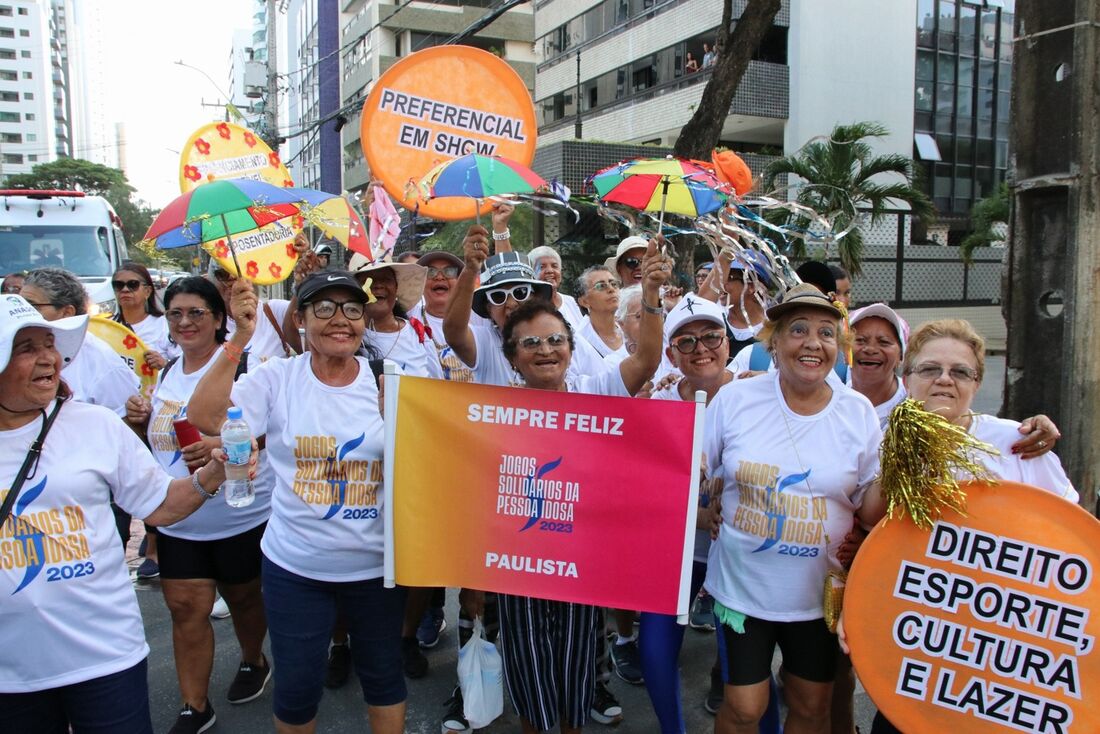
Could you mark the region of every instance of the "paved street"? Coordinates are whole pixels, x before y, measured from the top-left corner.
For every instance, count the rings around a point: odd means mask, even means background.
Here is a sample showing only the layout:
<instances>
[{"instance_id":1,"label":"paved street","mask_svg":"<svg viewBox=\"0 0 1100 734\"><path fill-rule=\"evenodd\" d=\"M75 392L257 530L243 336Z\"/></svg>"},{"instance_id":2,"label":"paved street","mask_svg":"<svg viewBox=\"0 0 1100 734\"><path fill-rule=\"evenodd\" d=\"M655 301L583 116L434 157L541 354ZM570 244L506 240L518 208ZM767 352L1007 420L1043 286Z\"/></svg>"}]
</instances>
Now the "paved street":
<instances>
[{"instance_id":1,"label":"paved street","mask_svg":"<svg viewBox=\"0 0 1100 734\"><path fill-rule=\"evenodd\" d=\"M170 620L157 583L138 583L138 596L151 649L149 672L154 726L158 734L171 728L180 704L172 657ZM449 627L439 645L427 653L432 668L426 678L409 682L409 706L406 731L415 734L437 734L443 707L456 680L456 638L457 601L455 592L448 595L446 614ZM218 639L210 696L219 720L214 732L263 732L272 730L270 686L262 698L242 706L231 706L223 699L238 665L237 648L230 619L213 621ZM684 706L690 733L712 732L713 719L700 705L709 685L709 671L715 655L714 635L687 629L680 661L683 676ZM353 680L340 691L326 691L321 707L318 731L322 733L369 731L357 682ZM624 707L625 720L613 729L618 734L651 734L659 729L643 687L631 686L615 678L611 688ZM1001 387L1004 377L1004 357L987 358L986 378L974 404L980 412L997 413L1001 400ZM857 724L866 732L875 709L861 688L857 694ZM504 716L484 732L519 732L518 719L507 704ZM592 723L587 730L595 732L609 728Z\"/></svg>"}]
</instances>

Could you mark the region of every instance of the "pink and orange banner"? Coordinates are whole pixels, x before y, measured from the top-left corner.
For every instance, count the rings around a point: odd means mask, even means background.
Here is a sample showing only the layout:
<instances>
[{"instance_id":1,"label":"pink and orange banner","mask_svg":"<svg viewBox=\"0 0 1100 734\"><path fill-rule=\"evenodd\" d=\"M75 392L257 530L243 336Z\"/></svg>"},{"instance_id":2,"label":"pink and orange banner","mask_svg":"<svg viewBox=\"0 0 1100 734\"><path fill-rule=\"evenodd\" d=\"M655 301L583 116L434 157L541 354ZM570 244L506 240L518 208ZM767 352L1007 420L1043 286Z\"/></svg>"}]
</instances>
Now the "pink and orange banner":
<instances>
[{"instance_id":1,"label":"pink and orange banner","mask_svg":"<svg viewBox=\"0 0 1100 734\"><path fill-rule=\"evenodd\" d=\"M392 541L387 543L387 578L404 585L460 587L669 614L686 614L697 502L698 448L695 443L703 404L610 397L491 386L387 375L387 505Z\"/></svg>"}]
</instances>

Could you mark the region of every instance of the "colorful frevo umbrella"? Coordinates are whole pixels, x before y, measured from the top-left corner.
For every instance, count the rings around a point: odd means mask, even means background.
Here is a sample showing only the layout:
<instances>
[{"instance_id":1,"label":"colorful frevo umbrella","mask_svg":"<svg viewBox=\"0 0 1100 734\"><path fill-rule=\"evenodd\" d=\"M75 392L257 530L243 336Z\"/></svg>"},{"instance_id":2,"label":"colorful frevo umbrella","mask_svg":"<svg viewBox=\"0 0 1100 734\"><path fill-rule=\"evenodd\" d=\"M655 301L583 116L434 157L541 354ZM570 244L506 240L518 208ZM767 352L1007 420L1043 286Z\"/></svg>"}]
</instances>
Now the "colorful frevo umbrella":
<instances>
[{"instance_id":1,"label":"colorful frevo umbrella","mask_svg":"<svg viewBox=\"0 0 1100 734\"><path fill-rule=\"evenodd\" d=\"M145 236L157 249L167 249L204 244L225 238L228 244L238 273L243 273L237 261L237 255L231 236L257 229L272 222L298 214L303 203L299 190L284 188L263 182L245 179L215 180L203 184L175 199L164 208L151 225Z\"/></svg>"},{"instance_id":2,"label":"colorful frevo umbrella","mask_svg":"<svg viewBox=\"0 0 1100 734\"><path fill-rule=\"evenodd\" d=\"M659 226L662 230L665 212L694 218L720 209L729 197L721 190L724 184L709 171L690 161L669 156L664 158L625 161L600 171L589 178L589 183L596 191L598 198L605 203L616 203L640 210L660 213Z\"/></svg>"},{"instance_id":3,"label":"colorful frevo umbrella","mask_svg":"<svg viewBox=\"0 0 1100 734\"><path fill-rule=\"evenodd\" d=\"M303 188L295 188L286 190L293 193L302 201L301 213L304 220L320 229L324 235L338 241L349 250L370 256L371 251L366 228L362 220L347 200L343 196L313 189Z\"/></svg>"},{"instance_id":4,"label":"colorful frevo umbrella","mask_svg":"<svg viewBox=\"0 0 1100 734\"><path fill-rule=\"evenodd\" d=\"M549 189L548 183L524 165L504 157L470 154L437 165L422 177L418 185L421 194L425 200L443 197L467 197L475 200L475 213L480 224L480 211L483 200L490 197L514 194L531 194Z\"/></svg>"}]
</instances>

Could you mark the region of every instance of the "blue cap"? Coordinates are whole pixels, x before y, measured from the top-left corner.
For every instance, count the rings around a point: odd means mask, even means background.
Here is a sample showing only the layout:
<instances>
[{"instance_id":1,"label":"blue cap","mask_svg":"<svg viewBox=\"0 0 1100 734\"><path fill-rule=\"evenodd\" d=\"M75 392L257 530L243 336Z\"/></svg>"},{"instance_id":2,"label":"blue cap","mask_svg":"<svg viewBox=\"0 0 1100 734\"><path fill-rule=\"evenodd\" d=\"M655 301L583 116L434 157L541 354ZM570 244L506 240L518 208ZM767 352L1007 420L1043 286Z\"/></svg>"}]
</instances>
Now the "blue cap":
<instances>
[{"instance_id":1,"label":"blue cap","mask_svg":"<svg viewBox=\"0 0 1100 734\"><path fill-rule=\"evenodd\" d=\"M232 406L227 411L227 419L232 420L238 420L243 418L243 412L241 408L236 406Z\"/></svg>"}]
</instances>

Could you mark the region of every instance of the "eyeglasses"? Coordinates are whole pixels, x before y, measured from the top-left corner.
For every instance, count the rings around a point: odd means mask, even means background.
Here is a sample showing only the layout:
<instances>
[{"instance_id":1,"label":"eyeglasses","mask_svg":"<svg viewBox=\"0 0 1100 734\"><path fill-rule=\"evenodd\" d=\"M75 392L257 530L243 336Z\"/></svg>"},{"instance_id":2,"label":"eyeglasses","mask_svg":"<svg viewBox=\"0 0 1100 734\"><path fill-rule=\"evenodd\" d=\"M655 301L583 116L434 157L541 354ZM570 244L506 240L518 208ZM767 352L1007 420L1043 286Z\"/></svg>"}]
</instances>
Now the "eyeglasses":
<instances>
[{"instance_id":1,"label":"eyeglasses","mask_svg":"<svg viewBox=\"0 0 1100 734\"><path fill-rule=\"evenodd\" d=\"M135 292L147 284L140 280L134 279L129 280L112 280L111 284L114 291L117 292L122 292L127 290Z\"/></svg>"},{"instance_id":2,"label":"eyeglasses","mask_svg":"<svg viewBox=\"0 0 1100 734\"><path fill-rule=\"evenodd\" d=\"M40 311L43 308L47 307L58 308L55 304L49 303L48 302L44 303L37 303L28 301L29 305Z\"/></svg>"},{"instance_id":3,"label":"eyeglasses","mask_svg":"<svg viewBox=\"0 0 1100 734\"><path fill-rule=\"evenodd\" d=\"M213 273L216 280L222 283L232 283L237 280L237 277L225 270L217 269L213 271Z\"/></svg>"},{"instance_id":4,"label":"eyeglasses","mask_svg":"<svg viewBox=\"0 0 1100 734\"><path fill-rule=\"evenodd\" d=\"M603 280L592 283L589 289L602 292L605 291L618 290L621 286L617 281L607 280Z\"/></svg>"},{"instance_id":5,"label":"eyeglasses","mask_svg":"<svg viewBox=\"0 0 1100 734\"><path fill-rule=\"evenodd\" d=\"M427 279L431 280L441 276L450 279L457 278L460 271L460 268L456 266L448 266L441 268L427 266Z\"/></svg>"},{"instance_id":6,"label":"eyeglasses","mask_svg":"<svg viewBox=\"0 0 1100 734\"><path fill-rule=\"evenodd\" d=\"M499 288L487 291L485 295L487 299L492 305L503 306L510 295L517 302L524 302L529 298L532 292L531 286L527 285L516 285L509 287Z\"/></svg>"},{"instance_id":7,"label":"eyeglasses","mask_svg":"<svg viewBox=\"0 0 1100 734\"><path fill-rule=\"evenodd\" d=\"M165 312L165 317L169 324L178 324L186 316L190 322L196 323L205 319L206 315L211 313L211 309L199 308L193 308L188 310L174 309Z\"/></svg>"},{"instance_id":8,"label":"eyeglasses","mask_svg":"<svg viewBox=\"0 0 1100 734\"><path fill-rule=\"evenodd\" d=\"M683 354L690 354L696 351L698 344L701 343L707 348L713 350L718 348L726 338L725 332L716 330L705 333L699 336L691 335L684 335L670 340L670 344Z\"/></svg>"},{"instance_id":9,"label":"eyeglasses","mask_svg":"<svg viewBox=\"0 0 1100 734\"><path fill-rule=\"evenodd\" d=\"M365 307L363 303L356 301L344 301L340 302L324 299L310 303L314 316L320 319L330 319L335 315L338 308L346 318L353 321L362 318L365 312Z\"/></svg>"},{"instance_id":10,"label":"eyeglasses","mask_svg":"<svg viewBox=\"0 0 1100 734\"><path fill-rule=\"evenodd\" d=\"M976 381L978 377L977 371L969 367L958 365L947 367L934 363L922 363L908 371L921 379L931 381L940 378L946 371L950 379L958 383L968 383Z\"/></svg>"},{"instance_id":11,"label":"eyeglasses","mask_svg":"<svg viewBox=\"0 0 1100 734\"><path fill-rule=\"evenodd\" d=\"M643 261L639 258L631 256L632 257L625 257L620 261L629 269L634 269L640 267Z\"/></svg>"},{"instance_id":12,"label":"eyeglasses","mask_svg":"<svg viewBox=\"0 0 1100 734\"><path fill-rule=\"evenodd\" d=\"M513 341L517 346L522 349L529 352L534 352L540 349L544 341L550 349L559 349L563 348L568 344L569 340L567 335L560 332L555 332L545 337L533 336L529 336Z\"/></svg>"}]
</instances>

